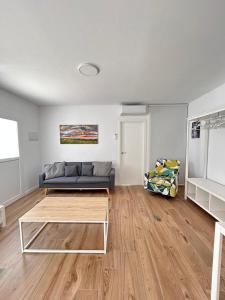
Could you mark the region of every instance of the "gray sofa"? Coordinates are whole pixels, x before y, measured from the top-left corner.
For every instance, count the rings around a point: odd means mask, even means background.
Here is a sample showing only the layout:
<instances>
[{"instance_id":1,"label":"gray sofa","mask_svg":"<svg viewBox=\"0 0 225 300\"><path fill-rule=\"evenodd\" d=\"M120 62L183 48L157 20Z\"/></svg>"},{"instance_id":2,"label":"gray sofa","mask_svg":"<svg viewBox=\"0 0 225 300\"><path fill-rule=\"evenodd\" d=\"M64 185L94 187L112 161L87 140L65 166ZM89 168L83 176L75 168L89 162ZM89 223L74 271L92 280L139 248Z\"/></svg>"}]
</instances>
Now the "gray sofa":
<instances>
[{"instance_id":1,"label":"gray sofa","mask_svg":"<svg viewBox=\"0 0 225 300\"><path fill-rule=\"evenodd\" d=\"M47 179L45 172L39 175L39 187L45 189L45 192L47 195L48 189L81 189L79 190L86 189L105 189L109 195L109 189L114 187L115 181L115 169L111 168L108 173L108 176L95 176L92 173L91 176L82 176L82 169L88 165L90 166L95 163L89 162L65 162L65 166L76 166L77 172L76 176L63 176Z\"/></svg>"}]
</instances>

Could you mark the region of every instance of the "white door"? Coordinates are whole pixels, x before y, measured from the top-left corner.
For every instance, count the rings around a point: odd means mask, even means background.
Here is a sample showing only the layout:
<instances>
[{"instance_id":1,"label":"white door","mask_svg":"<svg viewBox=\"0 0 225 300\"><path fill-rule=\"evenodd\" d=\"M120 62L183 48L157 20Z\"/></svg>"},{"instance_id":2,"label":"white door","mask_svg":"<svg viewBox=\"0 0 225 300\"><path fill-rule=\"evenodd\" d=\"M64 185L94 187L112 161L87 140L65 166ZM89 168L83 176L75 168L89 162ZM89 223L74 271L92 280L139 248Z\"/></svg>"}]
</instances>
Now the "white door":
<instances>
[{"instance_id":1,"label":"white door","mask_svg":"<svg viewBox=\"0 0 225 300\"><path fill-rule=\"evenodd\" d=\"M126 121L121 123L121 133L120 170L120 184L129 185L143 185L144 169L144 161L145 139L145 122Z\"/></svg>"}]
</instances>

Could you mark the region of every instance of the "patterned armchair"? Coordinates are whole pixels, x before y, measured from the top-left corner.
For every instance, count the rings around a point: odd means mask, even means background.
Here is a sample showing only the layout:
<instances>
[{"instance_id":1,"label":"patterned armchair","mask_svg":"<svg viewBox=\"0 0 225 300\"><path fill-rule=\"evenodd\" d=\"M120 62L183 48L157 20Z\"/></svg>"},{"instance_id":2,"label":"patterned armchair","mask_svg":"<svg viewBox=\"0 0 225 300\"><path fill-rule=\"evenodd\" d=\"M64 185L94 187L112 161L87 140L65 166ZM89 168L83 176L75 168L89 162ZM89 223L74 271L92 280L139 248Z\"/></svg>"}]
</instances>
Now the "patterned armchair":
<instances>
[{"instance_id":1,"label":"patterned armchair","mask_svg":"<svg viewBox=\"0 0 225 300\"><path fill-rule=\"evenodd\" d=\"M147 173L145 173L144 182L144 188L148 190L156 193L160 193L167 196L175 197L178 191L178 176L179 172L180 162L179 160L174 160L160 159L158 160L157 160L155 169L151 170Z\"/></svg>"}]
</instances>

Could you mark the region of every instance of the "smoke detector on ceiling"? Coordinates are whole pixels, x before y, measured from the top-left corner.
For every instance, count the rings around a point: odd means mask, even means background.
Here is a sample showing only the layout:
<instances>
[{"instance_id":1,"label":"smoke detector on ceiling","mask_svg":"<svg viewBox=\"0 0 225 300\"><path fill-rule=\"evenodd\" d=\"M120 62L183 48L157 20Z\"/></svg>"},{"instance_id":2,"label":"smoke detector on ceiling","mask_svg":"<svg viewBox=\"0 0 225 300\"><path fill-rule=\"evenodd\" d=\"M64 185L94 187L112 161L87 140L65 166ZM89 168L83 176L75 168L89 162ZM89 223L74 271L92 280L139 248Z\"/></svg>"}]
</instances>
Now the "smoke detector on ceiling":
<instances>
[{"instance_id":1,"label":"smoke detector on ceiling","mask_svg":"<svg viewBox=\"0 0 225 300\"><path fill-rule=\"evenodd\" d=\"M100 73L100 69L96 64L90 63L81 63L77 68L77 69L79 72L81 74L85 76L95 76L99 74Z\"/></svg>"}]
</instances>

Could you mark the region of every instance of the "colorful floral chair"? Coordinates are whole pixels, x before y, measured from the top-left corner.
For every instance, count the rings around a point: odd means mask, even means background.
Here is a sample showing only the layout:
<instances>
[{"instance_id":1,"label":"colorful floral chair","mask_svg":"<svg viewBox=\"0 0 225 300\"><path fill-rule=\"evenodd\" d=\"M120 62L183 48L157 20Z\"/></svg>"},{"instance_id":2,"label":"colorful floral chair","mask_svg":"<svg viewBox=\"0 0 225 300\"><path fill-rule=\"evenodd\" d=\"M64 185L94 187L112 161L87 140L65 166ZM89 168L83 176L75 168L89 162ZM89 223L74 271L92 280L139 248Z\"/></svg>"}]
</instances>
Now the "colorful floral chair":
<instances>
[{"instance_id":1,"label":"colorful floral chair","mask_svg":"<svg viewBox=\"0 0 225 300\"><path fill-rule=\"evenodd\" d=\"M155 169L151 170L147 173L145 174L144 183L144 188L147 190L167 196L175 197L178 191L178 178L180 163L180 161L178 160L158 159L160 160L157 160Z\"/></svg>"}]
</instances>

